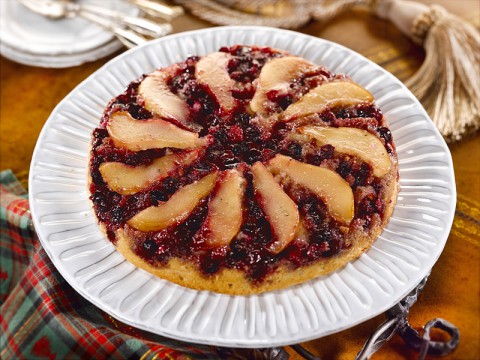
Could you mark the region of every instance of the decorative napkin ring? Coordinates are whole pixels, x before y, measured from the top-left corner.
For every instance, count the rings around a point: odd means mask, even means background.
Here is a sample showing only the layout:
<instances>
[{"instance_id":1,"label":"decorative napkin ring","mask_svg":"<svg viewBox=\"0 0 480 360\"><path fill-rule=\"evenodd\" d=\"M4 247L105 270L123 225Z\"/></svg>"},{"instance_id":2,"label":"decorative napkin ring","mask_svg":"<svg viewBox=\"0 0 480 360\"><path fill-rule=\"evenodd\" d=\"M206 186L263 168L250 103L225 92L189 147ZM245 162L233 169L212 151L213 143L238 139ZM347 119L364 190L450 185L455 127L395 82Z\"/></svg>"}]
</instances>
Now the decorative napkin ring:
<instances>
[{"instance_id":1,"label":"decorative napkin ring","mask_svg":"<svg viewBox=\"0 0 480 360\"><path fill-rule=\"evenodd\" d=\"M414 1L398 0L338 0L326 5L321 2L312 0L200 0L196 1L176 0L199 17L217 24L226 25L259 25L288 28L297 28L304 25L311 20L325 22L348 10L359 6L366 7L380 18L391 21L406 35L416 43L423 46L426 52L426 58L419 70L405 83L421 102L446 140L451 142L459 140L466 134L476 132L480 127L480 34L474 26L437 5L428 6Z\"/></svg>"}]
</instances>

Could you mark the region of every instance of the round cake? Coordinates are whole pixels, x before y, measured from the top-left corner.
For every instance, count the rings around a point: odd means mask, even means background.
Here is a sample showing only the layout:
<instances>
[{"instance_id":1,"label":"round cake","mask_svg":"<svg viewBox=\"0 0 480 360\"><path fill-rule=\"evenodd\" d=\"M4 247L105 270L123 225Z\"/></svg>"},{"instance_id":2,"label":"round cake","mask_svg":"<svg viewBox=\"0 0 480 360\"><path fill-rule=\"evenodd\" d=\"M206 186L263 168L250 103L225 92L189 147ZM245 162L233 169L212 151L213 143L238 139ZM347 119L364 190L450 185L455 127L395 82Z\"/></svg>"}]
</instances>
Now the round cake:
<instances>
[{"instance_id":1,"label":"round cake","mask_svg":"<svg viewBox=\"0 0 480 360\"><path fill-rule=\"evenodd\" d=\"M131 263L162 278L190 288L229 294L246 295L284 288L335 271L367 250L385 227L392 213L398 190L398 162L394 143L386 120L369 92L345 75L335 74L324 67L279 50L262 46L228 46L205 56L191 56L184 61L154 71L132 82L125 91L108 104L98 127L93 131L89 167L89 186L94 212L106 236Z\"/></svg>"}]
</instances>

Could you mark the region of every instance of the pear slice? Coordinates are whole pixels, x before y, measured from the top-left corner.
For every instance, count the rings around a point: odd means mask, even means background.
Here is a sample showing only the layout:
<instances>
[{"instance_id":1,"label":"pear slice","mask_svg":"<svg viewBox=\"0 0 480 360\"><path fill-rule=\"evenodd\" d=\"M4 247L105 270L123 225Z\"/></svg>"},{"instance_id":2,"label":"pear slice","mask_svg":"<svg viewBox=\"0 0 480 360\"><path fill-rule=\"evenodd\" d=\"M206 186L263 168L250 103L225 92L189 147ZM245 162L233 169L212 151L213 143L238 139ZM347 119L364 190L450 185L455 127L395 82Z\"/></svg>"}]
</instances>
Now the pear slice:
<instances>
[{"instance_id":1,"label":"pear slice","mask_svg":"<svg viewBox=\"0 0 480 360\"><path fill-rule=\"evenodd\" d=\"M269 245L268 250L273 253L278 254L294 239L297 233L300 218L297 206L293 201L283 190L281 186L277 183L272 175L262 163L256 162L251 168L253 176L253 183L255 190L255 194L259 201L260 206L264 212L276 239L273 243Z\"/></svg>"},{"instance_id":2,"label":"pear slice","mask_svg":"<svg viewBox=\"0 0 480 360\"><path fill-rule=\"evenodd\" d=\"M140 166L131 166L118 162L107 162L100 165L99 170L104 180L111 190L123 195L131 195L145 189L154 182L162 179L170 175L170 173L179 167L187 166L197 159L199 153L198 149L184 153L170 154L154 160L150 165Z\"/></svg>"},{"instance_id":3,"label":"pear slice","mask_svg":"<svg viewBox=\"0 0 480 360\"><path fill-rule=\"evenodd\" d=\"M167 119L172 119L182 124L185 124L189 114L189 109L187 103L178 96L171 92L167 84L167 82L170 76L166 71L159 71L157 70L147 76L139 85L138 92L140 99L144 101L144 105L146 109L159 117Z\"/></svg>"},{"instance_id":4,"label":"pear slice","mask_svg":"<svg viewBox=\"0 0 480 360\"><path fill-rule=\"evenodd\" d=\"M183 187L173 194L169 200L157 206L151 206L139 212L127 222L131 227L144 232L149 231L159 231L168 227L181 223L185 221L198 204L200 200L210 194L215 184L218 173L216 171L199 180Z\"/></svg>"},{"instance_id":5,"label":"pear slice","mask_svg":"<svg viewBox=\"0 0 480 360\"><path fill-rule=\"evenodd\" d=\"M180 149L200 147L206 143L206 138L198 138L198 134L180 128L164 120L158 118L154 118L145 120L136 120L127 112L116 112L111 115L107 128L109 134L113 141L115 146L134 151L146 150L146 149L170 147Z\"/></svg>"},{"instance_id":6,"label":"pear slice","mask_svg":"<svg viewBox=\"0 0 480 360\"><path fill-rule=\"evenodd\" d=\"M258 83L256 91L250 103L250 108L253 112L261 114L265 112L265 105L267 101L267 93L273 90L282 91L287 91L292 82L314 65L301 57L287 56L286 57L276 58L266 63L262 69L258 79Z\"/></svg>"},{"instance_id":7,"label":"pear slice","mask_svg":"<svg viewBox=\"0 0 480 360\"><path fill-rule=\"evenodd\" d=\"M384 175L390 170L391 163L387 152L384 146L380 140L372 134L365 130L355 128L343 127L337 128L313 126L305 126L299 128L299 132L315 139L319 145L329 144L335 147L335 151L358 157L365 162L371 165L373 169L373 176L380 177Z\"/></svg>"},{"instance_id":8,"label":"pear slice","mask_svg":"<svg viewBox=\"0 0 480 360\"><path fill-rule=\"evenodd\" d=\"M314 88L304 95L302 99L290 105L280 116L284 119L296 118L316 113L320 113L327 108L338 107L345 107L352 106L364 103L371 103L374 99L371 93L356 83L349 81L336 81L323 84Z\"/></svg>"},{"instance_id":9,"label":"pear slice","mask_svg":"<svg viewBox=\"0 0 480 360\"><path fill-rule=\"evenodd\" d=\"M216 247L229 245L231 241L238 233L242 224L243 215L243 208L242 206L245 188L245 180L238 170L232 169L224 172L218 181L219 185L209 202L208 207L208 213L200 232L204 239L205 243L208 247Z\"/></svg>"},{"instance_id":10,"label":"pear slice","mask_svg":"<svg viewBox=\"0 0 480 360\"><path fill-rule=\"evenodd\" d=\"M208 89L215 98L224 112L228 112L233 109L236 103L234 98L231 92L234 88L236 84L234 80L230 78L228 71L228 64L231 59L231 56L222 52L217 52L201 58L196 65L195 74L197 81Z\"/></svg>"},{"instance_id":11,"label":"pear slice","mask_svg":"<svg viewBox=\"0 0 480 360\"><path fill-rule=\"evenodd\" d=\"M330 214L338 221L342 223L349 224L353 218L354 214L354 198L352 190L347 182L338 174L328 169L304 163L283 155L277 155L269 162L268 167L275 175L279 175L283 182L291 180L294 183L311 191L323 200Z\"/></svg>"}]
</instances>

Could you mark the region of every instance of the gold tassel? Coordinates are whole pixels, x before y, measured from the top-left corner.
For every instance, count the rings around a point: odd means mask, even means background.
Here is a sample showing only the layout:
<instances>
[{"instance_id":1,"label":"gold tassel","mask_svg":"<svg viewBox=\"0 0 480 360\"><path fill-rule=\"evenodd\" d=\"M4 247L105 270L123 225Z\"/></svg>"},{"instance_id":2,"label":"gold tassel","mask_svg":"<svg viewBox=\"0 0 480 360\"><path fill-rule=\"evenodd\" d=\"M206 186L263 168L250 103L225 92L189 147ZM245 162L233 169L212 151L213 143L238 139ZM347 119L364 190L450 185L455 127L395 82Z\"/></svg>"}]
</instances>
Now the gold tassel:
<instances>
[{"instance_id":1,"label":"gold tassel","mask_svg":"<svg viewBox=\"0 0 480 360\"><path fill-rule=\"evenodd\" d=\"M432 7L430 14L435 18L424 40L424 46L427 56L420 69L406 84L420 100L431 116L441 133L449 140L459 140L462 134L480 129L480 35L473 26L437 7ZM420 18L414 25L420 26L424 19Z\"/></svg>"},{"instance_id":2,"label":"gold tassel","mask_svg":"<svg viewBox=\"0 0 480 360\"><path fill-rule=\"evenodd\" d=\"M422 103L441 133L447 141L455 141L460 139L464 134L478 130L480 126L480 34L473 26L456 16L447 12L443 7L433 5L429 7L415 2L395 0L376 1L375 11L380 17L390 19L401 30L415 42L424 46L426 53L425 60L420 69L405 83Z\"/></svg>"},{"instance_id":3,"label":"gold tassel","mask_svg":"<svg viewBox=\"0 0 480 360\"><path fill-rule=\"evenodd\" d=\"M311 18L318 21L325 22L346 11L358 6L365 6L381 18L390 21L414 41L425 48L426 57L422 67L405 83L421 102L437 127L447 141L455 141L460 139L467 133L477 131L480 127L480 33L472 25L436 5L428 6L414 1L398 0L334 0L328 6L319 1L305 0L281 0L277 4L296 4L295 9L302 9L298 13L292 12L282 16L268 16L261 11L251 14L251 8L262 9L261 4L271 6L273 0L251 0L247 1L227 0L201 0L195 1L175 0L187 7L198 16L218 24L250 24L292 28L297 28L303 25Z\"/></svg>"}]
</instances>

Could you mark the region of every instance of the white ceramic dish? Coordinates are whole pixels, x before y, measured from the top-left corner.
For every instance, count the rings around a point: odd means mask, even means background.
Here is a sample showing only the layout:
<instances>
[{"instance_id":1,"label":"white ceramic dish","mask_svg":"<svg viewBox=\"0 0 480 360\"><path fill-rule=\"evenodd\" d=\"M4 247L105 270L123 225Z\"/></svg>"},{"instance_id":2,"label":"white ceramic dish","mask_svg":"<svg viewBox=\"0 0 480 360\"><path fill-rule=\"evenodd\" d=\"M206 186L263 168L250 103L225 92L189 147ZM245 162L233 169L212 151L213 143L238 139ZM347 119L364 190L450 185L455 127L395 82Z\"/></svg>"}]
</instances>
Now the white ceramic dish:
<instances>
[{"instance_id":1,"label":"white ceramic dish","mask_svg":"<svg viewBox=\"0 0 480 360\"><path fill-rule=\"evenodd\" d=\"M108 55L121 48L122 44L109 32L96 25L77 17L54 20L49 19L30 10L15 0L0 1L0 53L11 60L28 65L58 68L73 66L98 59ZM130 15L136 15L139 10L122 1L108 1L101 4L112 9L118 10ZM96 3L92 0L79 0L83 3Z\"/></svg>"},{"instance_id":2,"label":"white ceramic dish","mask_svg":"<svg viewBox=\"0 0 480 360\"><path fill-rule=\"evenodd\" d=\"M83 52L71 54L57 55L41 55L24 52L14 47L10 47L4 43L0 43L0 53L5 57L11 60L25 65L49 68L64 68L76 66L92 61L100 59L109 55L122 48L123 46L119 41L112 39L111 41L96 48Z\"/></svg>"},{"instance_id":3,"label":"white ceramic dish","mask_svg":"<svg viewBox=\"0 0 480 360\"><path fill-rule=\"evenodd\" d=\"M419 103L400 81L375 64L354 52L331 42L289 31L258 27L220 27L168 36L129 51L111 61L78 86L54 110L42 131L35 150L30 171L30 201L34 224L43 245L58 270L81 295L119 320L154 333L191 342L239 347L268 347L302 342L342 330L369 319L391 307L409 292L430 270L441 253L448 236L453 219L456 195L452 162L448 148ZM388 119L397 147L400 165L401 189L395 210L388 226L369 251L337 272L284 290L249 296L230 296L188 289L155 277L126 261L102 235L89 204L86 178L90 133L97 125L107 102L122 91L128 83L155 68L183 60L190 54L202 55L232 44L258 44L284 49L326 66L335 72L345 73L372 92Z\"/></svg>"}]
</instances>

